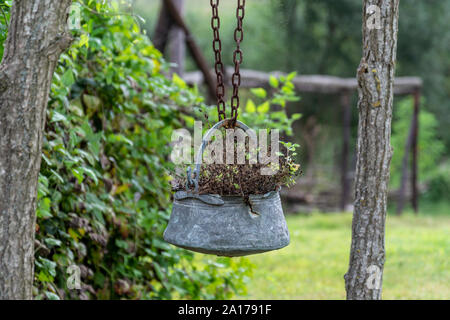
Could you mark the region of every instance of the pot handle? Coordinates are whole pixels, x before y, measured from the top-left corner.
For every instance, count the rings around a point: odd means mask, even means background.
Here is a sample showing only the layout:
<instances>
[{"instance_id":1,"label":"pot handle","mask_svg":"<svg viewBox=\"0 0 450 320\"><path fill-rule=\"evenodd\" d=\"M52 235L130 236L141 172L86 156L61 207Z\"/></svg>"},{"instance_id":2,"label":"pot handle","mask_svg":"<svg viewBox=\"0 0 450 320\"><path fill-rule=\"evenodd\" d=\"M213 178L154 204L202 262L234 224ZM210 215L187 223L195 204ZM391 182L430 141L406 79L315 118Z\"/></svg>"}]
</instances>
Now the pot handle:
<instances>
[{"instance_id":1,"label":"pot handle","mask_svg":"<svg viewBox=\"0 0 450 320\"><path fill-rule=\"evenodd\" d=\"M196 159L194 173L193 171L194 179L191 174L192 170L190 166L187 169L187 173L186 190L189 190L189 187L193 185L195 189L195 193L198 193L198 181L200 169L202 163L202 159L203 153L212 135L216 129L219 129L229 124L231 119L225 119L213 125L207 132L203 138L202 143L196 155ZM239 120L237 120L235 126L244 130L244 131L248 131L250 128Z\"/></svg>"}]
</instances>

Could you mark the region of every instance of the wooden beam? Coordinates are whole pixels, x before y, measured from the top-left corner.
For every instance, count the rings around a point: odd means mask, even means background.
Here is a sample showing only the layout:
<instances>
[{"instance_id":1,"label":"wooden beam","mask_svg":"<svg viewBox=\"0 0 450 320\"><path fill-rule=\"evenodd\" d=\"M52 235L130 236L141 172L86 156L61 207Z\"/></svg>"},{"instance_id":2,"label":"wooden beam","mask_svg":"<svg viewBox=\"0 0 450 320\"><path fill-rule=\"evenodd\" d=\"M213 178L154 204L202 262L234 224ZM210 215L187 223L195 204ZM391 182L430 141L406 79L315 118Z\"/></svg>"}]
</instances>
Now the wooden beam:
<instances>
[{"instance_id":1,"label":"wooden beam","mask_svg":"<svg viewBox=\"0 0 450 320\"><path fill-rule=\"evenodd\" d=\"M357 89L357 82L355 78L343 78L325 75L303 75L295 77L292 81L296 88L300 92L306 92L328 94L336 94L345 91L352 91ZM287 74L280 72L264 72L245 69L241 69L241 87L251 88L258 87L269 87L269 79L271 75L276 77ZM412 94L422 87L422 80L418 77L397 77L394 82L394 94L399 95ZM191 72L184 75L184 78L188 84L194 85L195 84L200 85L203 81L203 75L199 72ZM234 74L232 68L228 67L226 70L226 75ZM226 76L226 83L230 83L230 77ZM214 71L211 69L210 74Z\"/></svg>"}]
</instances>

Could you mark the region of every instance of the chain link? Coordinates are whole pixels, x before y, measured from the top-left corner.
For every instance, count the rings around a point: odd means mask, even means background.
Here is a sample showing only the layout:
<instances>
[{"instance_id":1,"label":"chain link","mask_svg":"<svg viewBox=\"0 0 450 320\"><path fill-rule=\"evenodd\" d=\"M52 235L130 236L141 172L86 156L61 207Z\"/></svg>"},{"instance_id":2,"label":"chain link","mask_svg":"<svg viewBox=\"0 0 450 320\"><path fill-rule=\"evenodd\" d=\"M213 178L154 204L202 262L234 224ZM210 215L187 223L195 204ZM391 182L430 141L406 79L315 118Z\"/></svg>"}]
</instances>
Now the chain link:
<instances>
[{"instance_id":1,"label":"chain link","mask_svg":"<svg viewBox=\"0 0 450 320\"><path fill-rule=\"evenodd\" d=\"M243 53L240 48L240 44L243 39L243 21L245 13L245 0L237 0L238 5L236 11L237 22L237 26L234 33L234 39L236 43L236 49L233 54L233 60L235 68L234 75L233 73L232 78L233 94L231 100L231 117L233 125L235 125L238 113L239 103L240 105L239 96L239 87L241 83L240 69L240 65L243 61Z\"/></svg>"},{"instance_id":2,"label":"chain link","mask_svg":"<svg viewBox=\"0 0 450 320\"><path fill-rule=\"evenodd\" d=\"M222 46L220 38L219 30L220 26L220 20L218 12L219 0L209 0L212 8L212 13L211 26L213 30L213 34L214 38L213 43L213 49L215 57L215 71L217 78L216 90L218 115L219 121L226 119L226 112L225 114L226 107L224 99L225 89L223 81L224 77L224 66L222 62L221 52Z\"/></svg>"},{"instance_id":3,"label":"chain link","mask_svg":"<svg viewBox=\"0 0 450 320\"><path fill-rule=\"evenodd\" d=\"M219 121L226 119L226 107L224 99L225 93L225 87L223 82L224 78L224 67L221 54L222 48L219 31L220 27L220 20L218 10L219 0L210 0L212 12L211 26L213 30L213 34L214 38L213 43L213 48L215 59L215 71L217 78L217 83L216 90L218 115ZM243 54L240 48L240 44L243 40L243 21L245 13L245 0L237 0L238 5L236 10L237 26L234 32L234 39L236 43L236 49L233 54L234 70L231 80L233 88L233 92L231 100L231 114L232 126L235 126L238 113L239 103L239 87L241 83L240 66L243 60Z\"/></svg>"}]
</instances>

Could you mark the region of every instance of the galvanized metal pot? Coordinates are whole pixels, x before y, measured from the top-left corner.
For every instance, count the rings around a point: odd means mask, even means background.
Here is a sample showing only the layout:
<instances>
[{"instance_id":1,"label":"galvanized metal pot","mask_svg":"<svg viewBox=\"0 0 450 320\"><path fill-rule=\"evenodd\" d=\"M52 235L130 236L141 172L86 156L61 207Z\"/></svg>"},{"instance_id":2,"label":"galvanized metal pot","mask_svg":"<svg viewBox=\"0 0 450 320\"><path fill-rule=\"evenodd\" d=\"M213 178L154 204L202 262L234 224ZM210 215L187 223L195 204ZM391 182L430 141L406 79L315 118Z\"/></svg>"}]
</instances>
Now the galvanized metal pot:
<instances>
[{"instance_id":1,"label":"galvanized metal pot","mask_svg":"<svg viewBox=\"0 0 450 320\"><path fill-rule=\"evenodd\" d=\"M169 223L164 233L165 241L183 248L202 253L233 257L254 254L283 248L289 244L290 240L288 228L284 216L278 191L270 192L264 195L250 195L249 200L251 207L245 203L243 197L239 196L200 195L195 192L183 191L178 191L174 196L173 208ZM188 184L194 184L196 191L198 187L197 180L201 162L197 161L197 166L194 172L195 179L191 179L189 170L188 173ZM209 140L209 133L214 129L223 125L223 121L217 124L206 134L199 155L203 151L205 142ZM248 130L247 126L238 121L237 126Z\"/></svg>"},{"instance_id":2,"label":"galvanized metal pot","mask_svg":"<svg viewBox=\"0 0 450 320\"><path fill-rule=\"evenodd\" d=\"M224 197L212 195L197 195L179 191L175 195L172 213L168 226L164 233L165 241L180 247L194 251L222 256L243 256L282 248L288 245L290 241L289 233L283 213L278 192L271 192L265 195L250 195L253 213L240 196Z\"/></svg>"}]
</instances>

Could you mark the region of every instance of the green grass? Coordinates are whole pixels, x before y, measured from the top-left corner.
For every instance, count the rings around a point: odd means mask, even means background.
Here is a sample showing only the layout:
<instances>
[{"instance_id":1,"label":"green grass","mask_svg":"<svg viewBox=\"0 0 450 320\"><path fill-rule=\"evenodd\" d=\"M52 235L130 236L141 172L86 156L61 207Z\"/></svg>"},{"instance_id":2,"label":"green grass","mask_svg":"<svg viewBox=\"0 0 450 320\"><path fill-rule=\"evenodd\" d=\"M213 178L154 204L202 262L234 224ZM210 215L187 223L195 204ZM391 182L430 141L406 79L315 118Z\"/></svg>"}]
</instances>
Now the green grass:
<instances>
[{"instance_id":1,"label":"green grass","mask_svg":"<svg viewBox=\"0 0 450 320\"><path fill-rule=\"evenodd\" d=\"M347 270L351 235L351 214L316 214L309 216L293 215L286 217L291 235L291 245L281 250L252 256L248 259L255 265L254 273L248 285L248 296L238 298L251 299L345 299L344 275ZM449 263L450 251L450 215L416 216L406 213L403 217L388 216L386 230L386 259L383 283L383 299L450 299L450 267Z\"/></svg>"}]
</instances>

